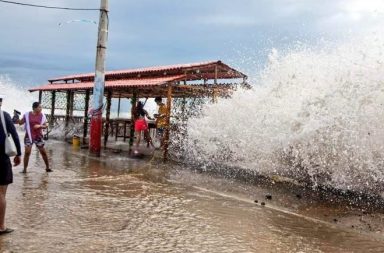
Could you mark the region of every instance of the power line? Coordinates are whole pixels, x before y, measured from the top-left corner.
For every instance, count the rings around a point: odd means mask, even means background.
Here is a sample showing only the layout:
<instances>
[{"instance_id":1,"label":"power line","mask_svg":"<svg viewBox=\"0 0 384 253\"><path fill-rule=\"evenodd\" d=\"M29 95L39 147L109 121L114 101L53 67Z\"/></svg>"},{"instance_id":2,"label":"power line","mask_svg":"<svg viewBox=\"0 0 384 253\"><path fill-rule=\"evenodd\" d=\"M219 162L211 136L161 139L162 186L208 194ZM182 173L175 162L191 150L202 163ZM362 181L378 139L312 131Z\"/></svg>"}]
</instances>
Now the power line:
<instances>
[{"instance_id":1,"label":"power line","mask_svg":"<svg viewBox=\"0 0 384 253\"><path fill-rule=\"evenodd\" d=\"M100 9L84 8L71 8L65 7L49 6L41 5L29 4L17 2L11 1L0 0L0 2L11 4L26 6L31 7L45 8L50 9L70 10L88 11L100 11Z\"/></svg>"}]
</instances>

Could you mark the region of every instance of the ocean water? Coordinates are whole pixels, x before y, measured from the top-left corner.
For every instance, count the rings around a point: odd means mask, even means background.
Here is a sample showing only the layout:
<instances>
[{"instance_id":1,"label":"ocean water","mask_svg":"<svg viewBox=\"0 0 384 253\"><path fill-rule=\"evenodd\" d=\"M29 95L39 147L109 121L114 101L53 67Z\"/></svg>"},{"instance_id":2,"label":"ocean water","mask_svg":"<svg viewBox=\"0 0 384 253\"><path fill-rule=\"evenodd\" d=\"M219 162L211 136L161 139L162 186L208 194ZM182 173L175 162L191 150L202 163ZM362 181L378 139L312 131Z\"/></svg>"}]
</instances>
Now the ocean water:
<instances>
[{"instance_id":1,"label":"ocean water","mask_svg":"<svg viewBox=\"0 0 384 253\"><path fill-rule=\"evenodd\" d=\"M217 103L208 105L204 108L201 116L188 120L188 138L184 141L187 162L199 164L207 170L213 167L225 170L228 166L238 167L261 174L286 176L312 183L313 187L320 184L340 189L368 192L381 192L384 176L384 37L377 33L338 44L322 42L315 46L300 44L283 52L271 48L267 66L259 73L250 73L253 90L240 90L234 93L231 99L222 99Z\"/></svg>"},{"instance_id":2,"label":"ocean water","mask_svg":"<svg viewBox=\"0 0 384 253\"><path fill-rule=\"evenodd\" d=\"M264 197L266 189L251 187L233 182L212 179L203 174L190 173L186 170L179 174L173 167L172 172L161 163L129 158L121 154L105 153L99 158L90 157L87 150L75 149L63 142L49 139L46 146L49 158L54 172L48 174L44 170L43 161L37 151L33 149L27 174L18 173L21 166L14 168L14 183L10 185L7 194L7 226L15 229L14 233L0 237L0 252L7 252L169 252L219 252L223 253L244 252L384 252L384 242L381 234L369 234L340 227L332 223L310 218L274 207L279 195L274 195L274 199L264 206L254 203L255 196ZM308 207L306 199L298 200L288 198L301 207ZM312 204L312 212L322 212L323 207L316 208L316 204ZM331 215L328 220L335 218Z\"/></svg>"},{"instance_id":3,"label":"ocean water","mask_svg":"<svg viewBox=\"0 0 384 253\"><path fill-rule=\"evenodd\" d=\"M12 115L13 115L13 110L19 110L22 114L28 111L32 110L32 103L38 100L38 93L30 93L27 88L23 87L21 83L17 83L10 78L6 75L0 75L0 94L5 95L2 106L2 110L6 111Z\"/></svg>"}]
</instances>

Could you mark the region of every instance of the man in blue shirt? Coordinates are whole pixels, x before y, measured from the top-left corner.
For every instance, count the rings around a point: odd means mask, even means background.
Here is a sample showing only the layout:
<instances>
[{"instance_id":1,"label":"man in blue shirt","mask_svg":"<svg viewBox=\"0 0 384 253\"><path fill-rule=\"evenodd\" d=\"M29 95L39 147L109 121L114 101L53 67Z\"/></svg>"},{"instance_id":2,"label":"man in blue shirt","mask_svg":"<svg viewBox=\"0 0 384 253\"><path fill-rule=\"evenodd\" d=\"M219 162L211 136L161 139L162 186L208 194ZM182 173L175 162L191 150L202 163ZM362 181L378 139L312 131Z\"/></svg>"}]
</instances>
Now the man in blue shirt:
<instances>
[{"instance_id":1,"label":"man in blue shirt","mask_svg":"<svg viewBox=\"0 0 384 253\"><path fill-rule=\"evenodd\" d=\"M6 197L7 186L13 182L12 165L9 156L5 152L5 142L7 134L4 132L4 128L0 120L0 181L0 235L12 232L13 230L5 226ZM20 164L21 149L20 144L19 138L14 125L12 122L11 116L8 113L1 110L1 106L3 101L4 96L0 94L0 113L4 113L4 117L7 133L11 134L12 138L15 143L17 151L17 154L14 158L14 167Z\"/></svg>"}]
</instances>

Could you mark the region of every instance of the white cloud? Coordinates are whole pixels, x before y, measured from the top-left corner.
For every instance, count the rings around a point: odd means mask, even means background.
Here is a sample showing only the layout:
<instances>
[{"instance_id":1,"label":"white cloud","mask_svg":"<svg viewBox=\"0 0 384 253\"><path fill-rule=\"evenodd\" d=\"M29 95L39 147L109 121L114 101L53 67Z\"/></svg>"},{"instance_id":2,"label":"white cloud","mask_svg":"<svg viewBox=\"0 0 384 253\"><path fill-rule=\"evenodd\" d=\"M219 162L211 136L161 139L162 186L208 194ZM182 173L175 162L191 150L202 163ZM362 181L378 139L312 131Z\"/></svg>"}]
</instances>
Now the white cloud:
<instances>
[{"instance_id":1,"label":"white cloud","mask_svg":"<svg viewBox=\"0 0 384 253\"><path fill-rule=\"evenodd\" d=\"M336 1L331 11L316 21L316 29L319 31L323 31L336 34L347 31L356 33L357 32L362 32L373 31L384 25L383 19L384 15L384 1L378 0L339 0L341 1Z\"/></svg>"},{"instance_id":2,"label":"white cloud","mask_svg":"<svg viewBox=\"0 0 384 253\"><path fill-rule=\"evenodd\" d=\"M364 13L370 15L376 12L383 13L384 11L384 1L380 0L349 0L351 1L344 2L344 4L340 7L344 10L349 13Z\"/></svg>"},{"instance_id":3,"label":"white cloud","mask_svg":"<svg viewBox=\"0 0 384 253\"><path fill-rule=\"evenodd\" d=\"M226 15L222 15L218 15L210 16L206 16L199 19L201 24L212 25L235 26L249 26L260 25L262 22L256 18L251 16L246 16Z\"/></svg>"}]
</instances>

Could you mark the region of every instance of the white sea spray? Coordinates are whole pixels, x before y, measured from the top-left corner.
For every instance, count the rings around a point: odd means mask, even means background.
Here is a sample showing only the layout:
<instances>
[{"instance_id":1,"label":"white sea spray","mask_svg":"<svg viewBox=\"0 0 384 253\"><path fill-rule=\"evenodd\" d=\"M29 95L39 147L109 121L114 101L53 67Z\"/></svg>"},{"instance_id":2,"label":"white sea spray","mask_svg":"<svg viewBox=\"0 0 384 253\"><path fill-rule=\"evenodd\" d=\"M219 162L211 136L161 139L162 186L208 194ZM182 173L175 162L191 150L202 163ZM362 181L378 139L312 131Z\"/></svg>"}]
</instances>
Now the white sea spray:
<instances>
[{"instance_id":1,"label":"white sea spray","mask_svg":"<svg viewBox=\"0 0 384 253\"><path fill-rule=\"evenodd\" d=\"M202 117L190 119L188 124L188 138L185 142L187 152L187 161L204 163L205 167L214 166L233 166L267 175L281 175L309 181L314 185L321 184L337 188L361 191L378 191L384 179L384 37L375 34L360 39L356 39L342 45L323 45L319 47L299 46L286 52L279 52L275 49L271 50L268 64L256 80L252 80L254 85L252 90L239 90L229 99L221 99L218 103L205 106Z\"/></svg>"}]
</instances>

